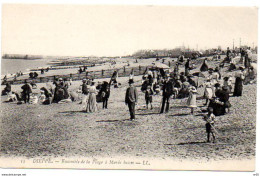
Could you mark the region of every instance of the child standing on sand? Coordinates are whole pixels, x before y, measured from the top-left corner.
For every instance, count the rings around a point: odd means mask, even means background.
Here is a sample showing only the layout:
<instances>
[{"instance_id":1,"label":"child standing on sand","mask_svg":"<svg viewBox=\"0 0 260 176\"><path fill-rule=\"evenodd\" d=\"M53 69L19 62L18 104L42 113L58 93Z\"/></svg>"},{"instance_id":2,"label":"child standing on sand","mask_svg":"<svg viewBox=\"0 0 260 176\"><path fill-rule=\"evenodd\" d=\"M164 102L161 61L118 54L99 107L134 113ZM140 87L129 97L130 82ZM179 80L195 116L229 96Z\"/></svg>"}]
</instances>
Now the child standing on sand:
<instances>
[{"instance_id":1,"label":"child standing on sand","mask_svg":"<svg viewBox=\"0 0 260 176\"><path fill-rule=\"evenodd\" d=\"M152 104L152 98L153 92L151 88L151 85L148 85L146 90L145 93L146 106L147 110L148 108L149 103L151 105L151 109L153 109Z\"/></svg>"},{"instance_id":2,"label":"child standing on sand","mask_svg":"<svg viewBox=\"0 0 260 176\"><path fill-rule=\"evenodd\" d=\"M213 113L213 108L211 107L208 108L208 113L207 115L203 117L203 120L207 121L206 122L206 126L205 124L206 128L207 138L207 142L210 142L210 132L212 135L213 139L213 143L215 143L215 138L214 129L215 115Z\"/></svg>"}]
</instances>

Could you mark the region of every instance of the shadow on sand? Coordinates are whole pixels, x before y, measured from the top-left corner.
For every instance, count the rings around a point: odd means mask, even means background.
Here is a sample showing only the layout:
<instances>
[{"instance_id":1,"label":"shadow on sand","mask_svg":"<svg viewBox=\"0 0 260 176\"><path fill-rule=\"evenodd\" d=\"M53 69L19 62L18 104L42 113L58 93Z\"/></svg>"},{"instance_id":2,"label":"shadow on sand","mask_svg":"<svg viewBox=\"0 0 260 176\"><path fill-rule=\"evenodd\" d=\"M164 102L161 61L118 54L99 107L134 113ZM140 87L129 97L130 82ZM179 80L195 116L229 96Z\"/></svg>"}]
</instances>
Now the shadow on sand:
<instances>
[{"instance_id":1,"label":"shadow on sand","mask_svg":"<svg viewBox=\"0 0 260 176\"><path fill-rule=\"evenodd\" d=\"M187 113L181 114L180 113L178 114L168 115L173 117L176 116L184 116L191 115L191 113Z\"/></svg>"},{"instance_id":2,"label":"shadow on sand","mask_svg":"<svg viewBox=\"0 0 260 176\"><path fill-rule=\"evenodd\" d=\"M189 142L185 143L171 144L163 144L166 145L188 145L193 144L191 145L198 144L207 144L207 142L203 141L199 141L201 142Z\"/></svg>"},{"instance_id":3,"label":"shadow on sand","mask_svg":"<svg viewBox=\"0 0 260 176\"><path fill-rule=\"evenodd\" d=\"M62 111L64 112L60 112L58 113L65 114L70 114L83 113L87 113L84 111Z\"/></svg>"},{"instance_id":4,"label":"shadow on sand","mask_svg":"<svg viewBox=\"0 0 260 176\"><path fill-rule=\"evenodd\" d=\"M119 122L128 121L132 121L129 119L125 119L121 120L100 120L95 122Z\"/></svg>"},{"instance_id":5,"label":"shadow on sand","mask_svg":"<svg viewBox=\"0 0 260 176\"><path fill-rule=\"evenodd\" d=\"M150 113L136 114L134 115L141 115L139 116L146 115L157 115L161 113L157 112L150 112Z\"/></svg>"}]
</instances>

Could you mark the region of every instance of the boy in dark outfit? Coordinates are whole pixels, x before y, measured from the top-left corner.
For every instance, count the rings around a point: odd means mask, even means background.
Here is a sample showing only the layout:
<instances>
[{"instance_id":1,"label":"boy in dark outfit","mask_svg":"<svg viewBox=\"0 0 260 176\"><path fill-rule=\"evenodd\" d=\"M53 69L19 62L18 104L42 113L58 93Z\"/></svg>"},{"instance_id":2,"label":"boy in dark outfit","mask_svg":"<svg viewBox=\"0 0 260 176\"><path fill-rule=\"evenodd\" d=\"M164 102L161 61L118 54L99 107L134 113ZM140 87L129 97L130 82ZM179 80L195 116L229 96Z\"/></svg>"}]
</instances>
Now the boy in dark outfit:
<instances>
[{"instance_id":1,"label":"boy in dark outfit","mask_svg":"<svg viewBox=\"0 0 260 176\"><path fill-rule=\"evenodd\" d=\"M28 84L27 80L25 80L25 84L20 88L24 91L22 91L22 97L24 98L21 98L25 101L23 102L26 103L28 102L29 104L30 96L30 95L32 92L31 86Z\"/></svg>"},{"instance_id":2,"label":"boy in dark outfit","mask_svg":"<svg viewBox=\"0 0 260 176\"><path fill-rule=\"evenodd\" d=\"M148 108L149 103L151 105L151 109L153 109L152 104L152 98L153 92L150 85L148 85L146 90L145 93L146 106L147 110Z\"/></svg>"},{"instance_id":3,"label":"boy in dark outfit","mask_svg":"<svg viewBox=\"0 0 260 176\"><path fill-rule=\"evenodd\" d=\"M203 121L204 119L206 122L205 126L206 128L207 138L207 142L210 142L210 134L212 134L213 139L213 143L215 143L214 125L215 119L215 115L213 113L213 109L214 108L210 107L208 109L208 114L203 117Z\"/></svg>"}]
</instances>

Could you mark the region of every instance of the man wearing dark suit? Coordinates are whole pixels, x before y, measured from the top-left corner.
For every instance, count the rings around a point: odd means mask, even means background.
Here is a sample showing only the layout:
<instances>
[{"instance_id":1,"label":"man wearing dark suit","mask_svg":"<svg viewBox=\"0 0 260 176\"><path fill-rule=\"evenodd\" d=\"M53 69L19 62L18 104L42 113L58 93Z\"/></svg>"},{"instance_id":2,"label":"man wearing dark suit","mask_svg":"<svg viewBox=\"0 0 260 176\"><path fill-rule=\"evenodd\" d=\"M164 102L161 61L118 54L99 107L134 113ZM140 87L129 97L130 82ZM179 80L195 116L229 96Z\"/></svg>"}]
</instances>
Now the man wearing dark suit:
<instances>
[{"instance_id":1,"label":"man wearing dark suit","mask_svg":"<svg viewBox=\"0 0 260 176\"><path fill-rule=\"evenodd\" d=\"M160 113L163 113L164 112L164 108L167 113L169 109L169 100L171 96L173 93L173 85L169 78L169 76L168 74L165 78L165 80L163 84L162 91L163 89L163 92L162 97L163 95L162 105ZM165 102L166 104L166 109L165 106Z\"/></svg>"},{"instance_id":2,"label":"man wearing dark suit","mask_svg":"<svg viewBox=\"0 0 260 176\"><path fill-rule=\"evenodd\" d=\"M126 91L125 102L127 106L128 104L130 115L130 120L136 119L135 118L135 105L138 101L138 94L137 89L133 86L134 82L133 80L129 80L129 86Z\"/></svg>"}]
</instances>

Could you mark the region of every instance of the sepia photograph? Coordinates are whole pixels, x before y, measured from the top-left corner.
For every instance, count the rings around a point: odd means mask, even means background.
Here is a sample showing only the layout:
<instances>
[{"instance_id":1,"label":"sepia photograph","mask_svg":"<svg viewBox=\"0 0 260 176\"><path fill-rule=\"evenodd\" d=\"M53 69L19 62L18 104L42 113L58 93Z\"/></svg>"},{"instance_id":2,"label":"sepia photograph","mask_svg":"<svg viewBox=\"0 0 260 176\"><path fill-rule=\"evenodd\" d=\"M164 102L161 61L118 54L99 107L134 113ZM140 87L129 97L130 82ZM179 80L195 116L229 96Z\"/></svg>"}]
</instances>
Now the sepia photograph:
<instances>
[{"instance_id":1,"label":"sepia photograph","mask_svg":"<svg viewBox=\"0 0 260 176\"><path fill-rule=\"evenodd\" d=\"M254 171L256 156L256 123L258 36L258 7L245 7L134 5L18 4L2 4L1 63L1 82L0 117L1 121L0 144L0 168L59 168L84 169L178 170Z\"/></svg>"}]
</instances>

